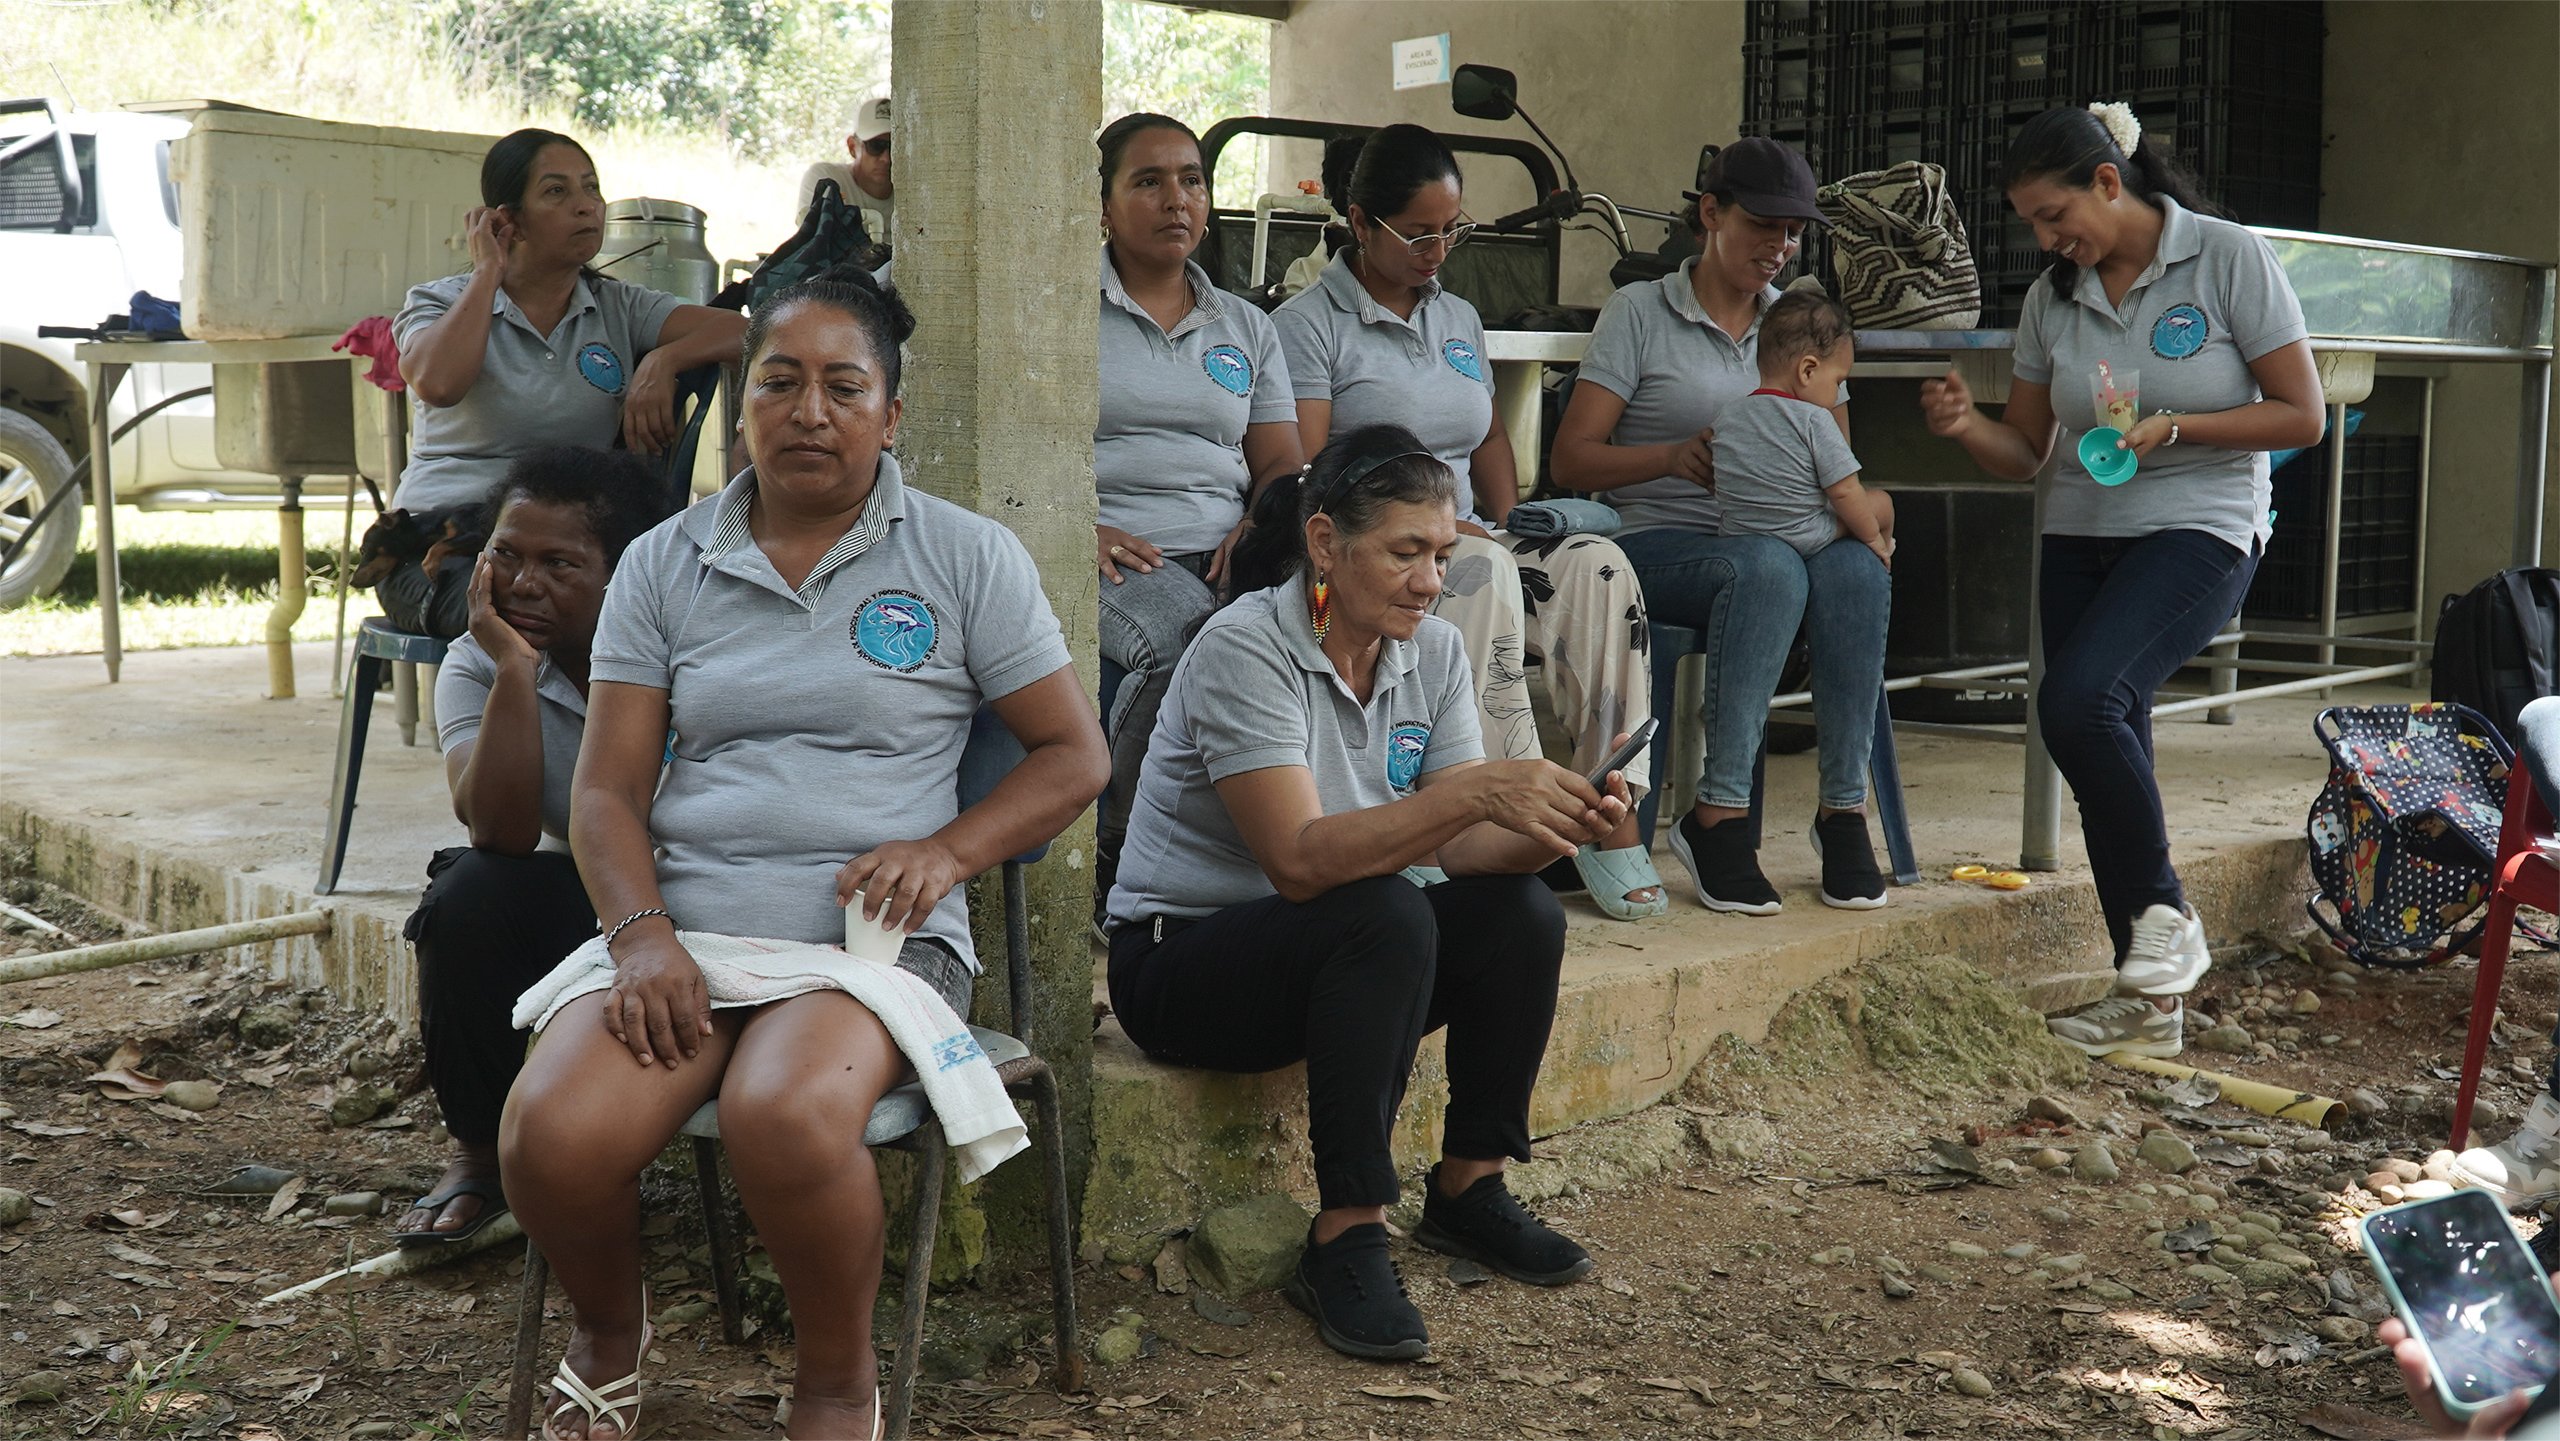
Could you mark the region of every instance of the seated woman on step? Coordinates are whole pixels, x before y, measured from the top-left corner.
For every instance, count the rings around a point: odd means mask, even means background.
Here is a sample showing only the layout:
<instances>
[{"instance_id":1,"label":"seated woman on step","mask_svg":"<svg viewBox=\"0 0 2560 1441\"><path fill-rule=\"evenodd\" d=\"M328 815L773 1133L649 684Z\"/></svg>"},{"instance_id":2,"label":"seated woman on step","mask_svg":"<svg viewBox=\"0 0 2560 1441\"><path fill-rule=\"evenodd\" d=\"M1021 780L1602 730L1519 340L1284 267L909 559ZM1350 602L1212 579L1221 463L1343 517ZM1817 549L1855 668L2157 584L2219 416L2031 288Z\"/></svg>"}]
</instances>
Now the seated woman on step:
<instances>
[{"instance_id":1,"label":"seated woman on step","mask_svg":"<svg viewBox=\"0 0 2560 1441\"><path fill-rule=\"evenodd\" d=\"M1504 1164L1529 1158L1528 1108L1553 1018L1563 946L1563 913L1535 871L1611 833L1628 809L1623 779L1610 776L1606 794L1545 759L1484 761L1472 672L1455 627L1429 614L1458 541L1453 476L1409 430L1376 424L1337 435L1304 474L1271 485L1231 563L1238 598L1206 624L1178 664L1147 757L1109 910L1111 1001L1132 1042L1160 1062L1243 1073L1307 1062L1310 1134L1322 1207L1287 1292L1335 1349L1364 1358L1407 1359L1424 1354L1428 1335L1392 1264L1383 1211L1399 1194L1389 1135L1422 1036L1447 1026L1449 1094L1441 1162L1431 1170L1418 1240L1535 1284L1562 1285L1590 1271L1583 1248L1539 1222L1505 1188ZM1452 878L1422 890L1399 872L1434 863Z\"/></svg>"},{"instance_id":2,"label":"seated woman on step","mask_svg":"<svg viewBox=\"0 0 2560 1441\"><path fill-rule=\"evenodd\" d=\"M509 1201L573 1301L577 1324L548 1405L546 1432L601 1440L634 1433L647 1338L637 1178L689 1115L716 1094L733 1180L790 1301L797 1337L792 1437L877 1435L880 1402L869 1326L883 1259L883 1202L862 1129L876 1101L910 1074L906 1020L921 1014L948 1036L969 1004L975 972L963 882L1059 833L1103 786L1108 755L1027 551L1004 526L911 488L888 450L899 418L899 348L914 324L902 301L860 275L797 285L764 306L745 337L745 438L752 464L716 499L668 520L632 546L609 592L591 661L592 699L572 803L575 856L604 930L518 1001L517 1018L541 1030L506 1107L501 1144ZM1028 753L984 801L957 814L957 769L975 711L989 703ZM906 936L893 966L847 956L848 905ZM1019 1125L999 1090L989 1111Z\"/></svg>"}]
</instances>

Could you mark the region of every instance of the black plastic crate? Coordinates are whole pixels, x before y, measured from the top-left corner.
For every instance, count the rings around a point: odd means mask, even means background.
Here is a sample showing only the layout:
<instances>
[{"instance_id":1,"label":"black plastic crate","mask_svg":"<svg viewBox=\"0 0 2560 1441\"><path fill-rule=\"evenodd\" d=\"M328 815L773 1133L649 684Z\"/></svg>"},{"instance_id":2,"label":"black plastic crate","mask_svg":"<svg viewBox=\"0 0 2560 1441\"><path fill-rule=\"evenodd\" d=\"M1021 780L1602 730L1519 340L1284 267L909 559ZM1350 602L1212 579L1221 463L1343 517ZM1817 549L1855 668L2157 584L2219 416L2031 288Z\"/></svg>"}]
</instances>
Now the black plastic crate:
<instances>
[{"instance_id":1,"label":"black plastic crate","mask_svg":"<svg viewBox=\"0 0 2560 1441\"><path fill-rule=\"evenodd\" d=\"M2170 91L2143 95L2132 103L2149 142L2164 143L2171 154L2210 183L2237 180L2317 185L2322 144L2318 98L2226 87Z\"/></svg>"},{"instance_id":2,"label":"black plastic crate","mask_svg":"<svg viewBox=\"0 0 2560 1441\"><path fill-rule=\"evenodd\" d=\"M2089 66L2085 36L2088 26L2081 7L2020 8L2003 12L1982 7L1969 10L1962 44L1961 101L1968 106L2048 108L2055 105L2086 102Z\"/></svg>"},{"instance_id":3,"label":"black plastic crate","mask_svg":"<svg viewBox=\"0 0 2560 1441\"><path fill-rule=\"evenodd\" d=\"M1850 35L1840 64L1838 92L1847 112L1939 110L1951 120L1961 101L1956 78L1965 66L1962 28L1951 23L1862 28Z\"/></svg>"},{"instance_id":4,"label":"black plastic crate","mask_svg":"<svg viewBox=\"0 0 2560 1441\"><path fill-rule=\"evenodd\" d=\"M1820 43L1790 40L1752 43L1745 48L1746 123L1800 122L1830 114L1835 108L1835 65L1831 47Z\"/></svg>"},{"instance_id":5,"label":"black plastic crate","mask_svg":"<svg viewBox=\"0 0 2560 1441\"><path fill-rule=\"evenodd\" d=\"M1855 113L1829 127L1829 153L1837 168L1816 171L1827 180L1914 160L1948 166L1959 158L1958 119L1944 108L1921 107L1901 110L1875 110Z\"/></svg>"},{"instance_id":6,"label":"black plastic crate","mask_svg":"<svg viewBox=\"0 0 2560 1441\"><path fill-rule=\"evenodd\" d=\"M2400 612L2414 608L2421 439L2412 435L2359 434L2348 439L2341 488L2338 611L2341 618ZM2328 440L2278 469L2273 478L2274 531L2243 609L2245 614L2264 619L2317 622L2328 499Z\"/></svg>"},{"instance_id":7,"label":"black plastic crate","mask_svg":"<svg viewBox=\"0 0 2560 1441\"><path fill-rule=\"evenodd\" d=\"M2298 184L2281 181L2232 180L2210 187L2215 199L2243 224L2301 230L2317 230L2319 223L2320 187L2316 184Z\"/></svg>"},{"instance_id":8,"label":"black plastic crate","mask_svg":"<svg viewBox=\"0 0 2560 1441\"><path fill-rule=\"evenodd\" d=\"M2106 4L2085 6L2087 81L2114 99L2124 93L2241 85L2307 94L2316 101L2320 88L2325 35L2322 7L2316 0L2251 0L2247 3L2221 3L2217 0L2156 0L2146 4Z\"/></svg>"},{"instance_id":9,"label":"black plastic crate","mask_svg":"<svg viewBox=\"0 0 2560 1441\"><path fill-rule=\"evenodd\" d=\"M1819 0L1753 0L1746 10L1746 40L1755 42L1805 38L1825 30L1834 6Z\"/></svg>"}]
</instances>

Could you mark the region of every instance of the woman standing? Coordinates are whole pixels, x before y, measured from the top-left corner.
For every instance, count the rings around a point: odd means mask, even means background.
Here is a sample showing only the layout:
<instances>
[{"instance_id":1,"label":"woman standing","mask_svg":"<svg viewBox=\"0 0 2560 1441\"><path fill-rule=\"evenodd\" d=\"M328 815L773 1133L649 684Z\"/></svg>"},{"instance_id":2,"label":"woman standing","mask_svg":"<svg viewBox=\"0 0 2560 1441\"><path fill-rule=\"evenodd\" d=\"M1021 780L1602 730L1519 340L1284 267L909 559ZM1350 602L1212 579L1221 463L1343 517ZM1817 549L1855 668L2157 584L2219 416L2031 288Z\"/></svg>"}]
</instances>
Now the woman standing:
<instances>
[{"instance_id":1,"label":"woman standing","mask_svg":"<svg viewBox=\"0 0 2560 1441\"><path fill-rule=\"evenodd\" d=\"M1705 758L1696 806L1673 827L1672 844L1709 909L1756 916L1778 914L1782 898L1760 869L1749 794L1772 695L1801 621L1809 633L1821 755L1820 801L1812 829L1825 903L1859 910L1883 903L1886 890L1866 828L1867 771L1890 605L1889 571L1864 546L1831 546L1807 558L1773 536L1720 534L1709 439L1722 408L1759 387L1758 342L1761 315L1781 294L1773 282L1799 248L1804 227L1817 219L1814 176L1800 155L1773 140L1751 137L1716 154L1688 219L1702 252L1669 276L1618 290L1602 311L1557 434L1551 465L1559 485L1600 494L1626 521L1617 543L1635 568L1651 615L1706 635ZM1849 434L1845 385L1832 412L1845 440Z\"/></svg>"},{"instance_id":2,"label":"woman standing","mask_svg":"<svg viewBox=\"0 0 2560 1441\"><path fill-rule=\"evenodd\" d=\"M634 1434L648 1335L637 1178L701 1102L717 1094L732 1179L783 1284L797 1330L792 1437L877 1436L877 1367L870 1327L883 1258L883 1203L862 1127L878 1099L913 1070L881 1015L967 1012L975 974L964 882L1055 835L1100 791L1107 755L1027 552L1003 526L909 487L889 449L898 419L899 348L914 326L902 302L857 277L792 286L761 308L746 342L745 440L753 463L712 502L689 509L631 545L609 591L593 649L589 713L571 799L576 865L604 929L517 1001L516 1020L541 1032L508 1100L500 1138L508 1201L549 1259L577 1314L545 1429L600 1440ZM957 773L974 714L990 704L1027 753L985 799L959 812ZM845 953L851 906L905 937L890 968Z\"/></svg>"},{"instance_id":3,"label":"woman standing","mask_svg":"<svg viewBox=\"0 0 2560 1441\"><path fill-rule=\"evenodd\" d=\"M1529 1160L1528 1108L1553 1017L1563 946L1563 914L1533 871L1612 831L1627 808L1621 781L1599 794L1582 778L1541 759L1484 762L1470 672L1455 628L1428 614L1457 543L1449 472L1409 430L1377 425L1351 430L1324 448L1304 477L1275 483L1257 509L1261 520L1235 558L1238 599L1205 627L1180 664L1150 749L1120 877L1110 899L1109 991L1132 1042L1167 1064L1256 1073L1306 1061L1310 1139L1322 1205L1286 1291L1337 1351L1375 1359L1413 1359L1427 1350L1427 1332L1390 1259L1385 1210L1399 1195L1389 1137L1421 1037L1447 1025L1449 1097L1441 1160L1430 1172L1417 1240L1538 1285L1564 1285L1591 1270L1587 1254L1523 1208L1502 1181L1507 1160ZM1418 890L1398 872L1427 861L1456 877Z\"/></svg>"},{"instance_id":4,"label":"woman standing","mask_svg":"<svg viewBox=\"0 0 2560 1441\"><path fill-rule=\"evenodd\" d=\"M1301 452L1286 367L1272 322L1259 308L1216 288L1193 258L1209 222L1208 180L1193 131L1170 116L1138 112L1113 122L1097 137L1105 235L1100 292L1100 408L1094 436L1101 659L1123 672L1105 727L1113 752L1113 784L1106 794L1097 841L1097 910L1109 891L1146 747L1177 657L1213 609L1252 496L1277 476L1299 469Z\"/></svg>"},{"instance_id":5,"label":"woman standing","mask_svg":"<svg viewBox=\"0 0 2560 1441\"><path fill-rule=\"evenodd\" d=\"M677 440L675 381L688 368L736 358L745 318L608 278L587 269L602 245L603 195L592 161L575 139L530 127L502 137L488 151L481 173L482 206L466 215L471 270L412 288L393 325L403 377L414 400L411 457L394 492L394 503L413 514L485 500L513 458L542 445L571 445L659 454ZM404 565L381 585L385 614L404 629L450 637L467 629L470 557L452 557L433 576Z\"/></svg>"},{"instance_id":6,"label":"woman standing","mask_svg":"<svg viewBox=\"0 0 2560 1441\"><path fill-rule=\"evenodd\" d=\"M2205 933L2175 875L2153 764L2149 712L2155 690L2223 628L2246 593L2269 529L2269 449L2315 445L2322 433L2321 389L2297 298L2267 242L2211 212L2181 168L2146 142L2129 106L2052 109L2027 123L2011 146L2002 180L2011 204L2057 261L2029 288L2018 327L2011 396L1998 421L1981 414L1957 374L1924 386L1923 407L1931 432L1959 441L1987 473L2030 481L2053 459L2045 500L2039 603L2045 663L2036 716L2049 751L2081 806L2084 840L2116 956L2117 994L2050 1023L2055 1035L2087 1052L2174 1056L2183 1048L2181 1000L2211 964ZM2141 465L2130 481L2103 487L2078 460L2076 436L2112 424Z\"/></svg>"},{"instance_id":7,"label":"woman standing","mask_svg":"<svg viewBox=\"0 0 2560 1441\"><path fill-rule=\"evenodd\" d=\"M1313 286L1281 305L1275 316L1296 395L1301 441L1310 452L1362 425L1397 424L1411 429L1450 472L1461 540L1436 612L1459 627L1473 665L1489 751L1512 760L1540 755L1526 672L1530 659L1544 665L1578 768L1588 771L1608 758L1614 736L1637 729L1651 712L1645 603L1626 558L1605 536L1517 539L1499 531L1518 496L1515 456L1493 406L1493 379L1479 314L1436 280L1452 249L1476 228L1462 214L1462 176L1448 146L1423 126L1391 125L1369 136L1334 207L1348 219L1348 239ZM1665 912L1667 898L1630 814L1601 842L1581 848L1573 858L1596 904L1614 919L1630 920ZM1647 775L1641 759L1627 774Z\"/></svg>"}]
</instances>

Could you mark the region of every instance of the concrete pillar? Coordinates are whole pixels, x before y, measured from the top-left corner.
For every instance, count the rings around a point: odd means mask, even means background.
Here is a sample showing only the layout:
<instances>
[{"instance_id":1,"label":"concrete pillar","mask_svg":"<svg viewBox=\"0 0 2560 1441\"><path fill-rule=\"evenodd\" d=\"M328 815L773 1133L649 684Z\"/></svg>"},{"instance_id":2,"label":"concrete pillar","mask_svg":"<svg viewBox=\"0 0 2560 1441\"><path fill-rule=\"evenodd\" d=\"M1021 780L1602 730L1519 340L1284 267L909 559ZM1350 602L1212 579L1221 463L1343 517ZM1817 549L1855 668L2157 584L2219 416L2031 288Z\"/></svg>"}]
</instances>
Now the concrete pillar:
<instances>
[{"instance_id":1,"label":"concrete pillar","mask_svg":"<svg viewBox=\"0 0 2560 1441\"><path fill-rule=\"evenodd\" d=\"M893 8L894 278L918 318L905 377L906 410L897 451L910 476L927 491L1002 521L1029 547L1088 693L1097 667L1091 439L1097 407L1095 267L1099 238L1093 133L1101 121L1102 6L1092 0L938 0ZM1081 1197L1089 1154L1093 965L1089 937L1093 836L1088 812L1028 874L1039 1047L1063 1080L1073 1197ZM949 1217L962 1253L943 1256L944 1271L970 1269L970 1232L983 1236L1001 1268L1037 1273L1043 1245L1040 1164L1027 1154L989 1178L975 1215ZM1001 896L988 884L972 896L979 952L987 967L979 1015L1002 1015L1004 975Z\"/></svg>"}]
</instances>

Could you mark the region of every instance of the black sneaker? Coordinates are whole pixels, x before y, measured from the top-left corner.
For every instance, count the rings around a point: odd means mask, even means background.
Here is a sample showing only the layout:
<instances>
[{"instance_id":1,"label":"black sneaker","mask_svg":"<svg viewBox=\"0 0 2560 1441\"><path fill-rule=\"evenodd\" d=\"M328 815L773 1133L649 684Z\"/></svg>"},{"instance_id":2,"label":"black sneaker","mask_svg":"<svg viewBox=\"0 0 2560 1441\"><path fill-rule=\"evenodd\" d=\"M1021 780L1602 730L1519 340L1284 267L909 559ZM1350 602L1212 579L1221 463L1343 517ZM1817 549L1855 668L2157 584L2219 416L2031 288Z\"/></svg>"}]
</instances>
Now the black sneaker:
<instances>
[{"instance_id":1,"label":"black sneaker","mask_svg":"<svg viewBox=\"0 0 2560 1441\"><path fill-rule=\"evenodd\" d=\"M1565 1285L1588 1274L1595 1264L1581 1246L1551 1228L1512 1195L1500 1173L1480 1178L1455 1199L1445 1195L1439 1185L1436 1164L1425 1179L1426 1195L1421 1221L1414 1234L1417 1242L1436 1251L1481 1262L1518 1281L1545 1286Z\"/></svg>"},{"instance_id":2,"label":"black sneaker","mask_svg":"<svg viewBox=\"0 0 2560 1441\"><path fill-rule=\"evenodd\" d=\"M1749 820L1736 818L1712 828L1701 827L1692 813L1679 816L1672 833L1671 850L1689 873L1702 903L1711 910L1757 916L1776 915L1782 910L1781 898L1758 868Z\"/></svg>"},{"instance_id":3,"label":"black sneaker","mask_svg":"<svg viewBox=\"0 0 2560 1441\"><path fill-rule=\"evenodd\" d=\"M1825 905L1839 909L1860 910L1880 908L1887 904L1886 883L1877 865L1863 812L1843 812L1816 816L1809 833L1822 868L1821 898Z\"/></svg>"},{"instance_id":4,"label":"black sneaker","mask_svg":"<svg viewBox=\"0 0 2560 1441\"><path fill-rule=\"evenodd\" d=\"M1311 1226L1308 1245L1283 1288L1288 1300L1316 1321L1322 1341L1343 1354L1365 1359L1411 1360L1428 1352L1427 1330L1418 1309L1410 1302L1401 1275L1389 1255L1389 1237L1384 1224L1353 1225L1329 1243L1315 1243Z\"/></svg>"}]
</instances>

